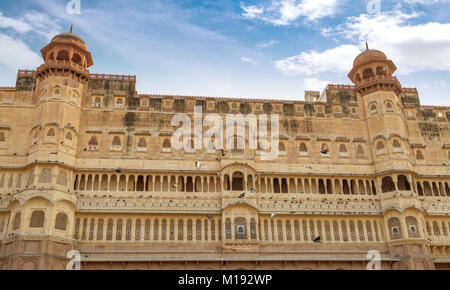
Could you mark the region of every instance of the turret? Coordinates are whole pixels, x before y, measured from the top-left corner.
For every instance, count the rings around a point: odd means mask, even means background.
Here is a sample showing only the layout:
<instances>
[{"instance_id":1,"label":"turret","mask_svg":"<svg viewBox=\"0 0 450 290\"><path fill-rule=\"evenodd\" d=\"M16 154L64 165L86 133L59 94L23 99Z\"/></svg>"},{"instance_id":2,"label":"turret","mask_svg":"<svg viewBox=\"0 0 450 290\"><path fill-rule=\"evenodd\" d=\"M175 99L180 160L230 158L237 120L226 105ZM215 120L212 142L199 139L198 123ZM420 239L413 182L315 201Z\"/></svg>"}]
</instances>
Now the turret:
<instances>
[{"instance_id":1,"label":"turret","mask_svg":"<svg viewBox=\"0 0 450 290\"><path fill-rule=\"evenodd\" d=\"M382 191L380 203L383 214L388 243L392 254L400 259L398 269L430 269L434 268L424 230L424 219L423 206L414 186L412 170L413 166L413 157L410 153L409 131L406 125L403 105L401 101L402 87L397 78L393 75L398 67L382 52L377 50L371 50L366 43L366 50L356 57L351 72L347 75L354 84L359 97L364 105L369 137L374 157L377 180Z\"/></svg>"},{"instance_id":2,"label":"turret","mask_svg":"<svg viewBox=\"0 0 450 290\"><path fill-rule=\"evenodd\" d=\"M390 61L384 53L378 50L370 50L366 42L366 50L354 59L353 69L352 69L348 76L355 85L358 92L363 96L379 91L394 91L399 97L402 89L400 83L397 78L393 75L397 68L391 59Z\"/></svg>"},{"instance_id":3,"label":"turret","mask_svg":"<svg viewBox=\"0 0 450 290\"><path fill-rule=\"evenodd\" d=\"M85 42L78 36L73 33L71 28L70 32L56 35L41 51L44 62L36 71L36 86L35 95L37 106L34 128L30 128L31 141L30 156L31 160L58 160L69 164L73 163L76 148L81 111L82 100L86 93L89 76L89 67L93 65L92 57L86 46Z\"/></svg>"},{"instance_id":4,"label":"turret","mask_svg":"<svg viewBox=\"0 0 450 290\"><path fill-rule=\"evenodd\" d=\"M7 235L15 245L11 248L20 249L34 248L24 254L21 250L17 250L11 254L10 269L64 269L67 263L66 254L74 248L73 234L77 199L76 195L72 190L74 175L71 167L75 165L77 143L80 125L82 99L86 94L89 77L88 68L93 65L91 54L87 50L85 43L80 37L72 33L72 27L70 32L57 35L41 51L44 62L35 72L36 82L33 102L36 106L30 118L33 120L28 132L30 137L30 145L28 153L28 165L24 174L26 179L24 189L16 193L8 208L10 215L10 224Z\"/></svg>"}]
</instances>

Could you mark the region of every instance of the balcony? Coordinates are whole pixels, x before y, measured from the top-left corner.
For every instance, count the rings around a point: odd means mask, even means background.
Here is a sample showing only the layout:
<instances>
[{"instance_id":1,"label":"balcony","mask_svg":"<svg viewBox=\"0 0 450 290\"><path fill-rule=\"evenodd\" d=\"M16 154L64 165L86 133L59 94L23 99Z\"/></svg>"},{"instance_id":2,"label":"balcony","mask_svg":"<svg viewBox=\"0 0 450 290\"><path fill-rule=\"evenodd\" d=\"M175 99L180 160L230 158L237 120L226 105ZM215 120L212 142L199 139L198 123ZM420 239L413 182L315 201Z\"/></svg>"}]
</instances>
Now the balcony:
<instances>
[{"instance_id":1,"label":"balcony","mask_svg":"<svg viewBox=\"0 0 450 290\"><path fill-rule=\"evenodd\" d=\"M44 64L39 67L36 71L37 76L38 75L44 73L53 69L60 70L69 70L81 75L82 76L86 78L90 77L89 76L89 71L85 68L82 66L70 61L58 60L49 60Z\"/></svg>"},{"instance_id":2,"label":"balcony","mask_svg":"<svg viewBox=\"0 0 450 290\"><path fill-rule=\"evenodd\" d=\"M395 92L400 94L401 92L401 85L397 78L392 76L384 75L377 75L370 78L361 81L356 84L356 90L362 93L369 93L373 91L373 88L377 88L380 84L381 85L386 88L392 88Z\"/></svg>"}]
</instances>

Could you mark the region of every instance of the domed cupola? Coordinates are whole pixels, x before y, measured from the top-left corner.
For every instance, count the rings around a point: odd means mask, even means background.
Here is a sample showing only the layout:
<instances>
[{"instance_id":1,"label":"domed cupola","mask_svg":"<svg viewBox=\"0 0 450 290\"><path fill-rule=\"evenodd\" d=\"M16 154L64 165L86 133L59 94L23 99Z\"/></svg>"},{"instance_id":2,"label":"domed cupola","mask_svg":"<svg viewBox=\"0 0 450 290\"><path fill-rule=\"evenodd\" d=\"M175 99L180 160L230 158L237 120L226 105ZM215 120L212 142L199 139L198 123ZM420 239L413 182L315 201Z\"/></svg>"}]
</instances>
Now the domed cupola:
<instances>
[{"instance_id":1,"label":"domed cupola","mask_svg":"<svg viewBox=\"0 0 450 290\"><path fill-rule=\"evenodd\" d=\"M356 57L351 72L347 75L355 85L357 91L363 96L370 94L377 91L393 91L399 96L401 92L401 85L397 78L393 74L397 69L397 68L391 59L390 61L384 53L378 50L370 50L366 42L366 50Z\"/></svg>"},{"instance_id":2,"label":"domed cupola","mask_svg":"<svg viewBox=\"0 0 450 290\"><path fill-rule=\"evenodd\" d=\"M92 66L93 62L91 54L87 49L86 45L82 38L72 32L73 28L72 25L69 33L62 33L55 36L48 45L41 49L41 53L45 63L37 69L37 76L43 78L53 74L60 75L69 73L73 75L73 77L83 80L87 80L89 77L88 67Z\"/></svg>"}]
</instances>

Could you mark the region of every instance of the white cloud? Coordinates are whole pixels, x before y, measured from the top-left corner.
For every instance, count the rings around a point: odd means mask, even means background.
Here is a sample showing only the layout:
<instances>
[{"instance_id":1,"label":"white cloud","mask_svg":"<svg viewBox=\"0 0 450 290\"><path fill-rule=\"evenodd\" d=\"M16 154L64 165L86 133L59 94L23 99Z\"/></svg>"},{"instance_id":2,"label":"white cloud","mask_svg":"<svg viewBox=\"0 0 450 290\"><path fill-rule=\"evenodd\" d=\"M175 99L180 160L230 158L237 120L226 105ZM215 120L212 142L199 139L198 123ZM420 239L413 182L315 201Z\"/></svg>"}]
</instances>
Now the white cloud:
<instances>
[{"instance_id":1,"label":"white cloud","mask_svg":"<svg viewBox=\"0 0 450 290\"><path fill-rule=\"evenodd\" d=\"M263 43L259 45L258 46L259 49L267 48L271 47L280 43L278 40L271 40L271 41L264 43Z\"/></svg>"},{"instance_id":2,"label":"white cloud","mask_svg":"<svg viewBox=\"0 0 450 290\"><path fill-rule=\"evenodd\" d=\"M397 64L400 73L406 73L416 71L430 70L435 71L450 71L450 23L444 23L444 24L433 22L415 25L406 24L409 19L416 18L419 14L404 14L399 12L397 13L385 13L377 16L361 15L358 17L350 17L347 22L340 26L336 31L349 40L361 44L368 40L370 48L382 50L391 59Z\"/></svg>"},{"instance_id":3,"label":"white cloud","mask_svg":"<svg viewBox=\"0 0 450 290\"><path fill-rule=\"evenodd\" d=\"M271 24L279 26L291 25L300 18L302 17L310 21L314 21L318 19L333 15L336 11L338 4L338 0L272 0L270 5L265 7L263 6L248 6L240 5L244 12L241 16L251 19L258 19Z\"/></svg>"},{"instance_id":4,"label":"white cloud","mask_svg":"<svg viewBox=\"0 0 450 290\"><path fill-rule=\"evenodd\" d=\"M415 18L419 15L418 14L386 13L375 16L371 16L364 14L357 17L349 17L346 22L335 29L322 29L323 36L339 35L348 40L351 44L342 44L336 47L323 51L317 51L313 50L280 60L275 63L276 68L280 69L283 73L289 73L296 72L310 75L325 72L347 72L351 70L353 60L359 53L365 42L368 41L370 48L383 51L397 66L400 74L418 71L450 71L450 23L443 24L434 22L415 25L406 24L408 20Z\"/></svg>"},{"instance_id":5,"label":"white cloud","mask_svg":"<svg viewBox=\"0 0 450 290\"><path fill-rule=\"evenodd\" d=\"M450 0L403 0L405 3L410 4L416 4L427 5L427 6L443 2L446 3L450 2Z\"/></svg>"},{"instance_id":6,"label":"white cloud","mask_svg":"<svg viewBox=\"0 0 450 290\"><path fill-rule=\"evenodd\" d=\"M328 71L339 72L346 72L351 70L352 61L360 52L359 48L353 45L341 45L341 46L320 52L312 50L307 52L302 52L301 54L283 59L275 62L275 67L282 71L284 73L304 73L310 75Z\"/></svg>"},{"instance_id":7,"label":"white cloud","mask_svg":"<svg viewBox=\"0 0 450 290\"><path fill-rule=\"evenodd\" d=\"M47 14L39 13L35 11L30 11L32 12L26 13L23 17L17 18L5 17L0 11L0 29L11 29L20 34L33 33L42 36L47 40L48 40L60 31L60 27L56 20L50 18Z\"/></svg>"},{"instance_id":8,"label":"white cloud","mask_svg":"<svg viewBox=\"0 0 450 290\"><path fill-rule=\"evenodd\" d=\"M48 15L32 11L19 18L13 18L5 16L0 12L0 65L8 70L14 71L18 69L34 69L42 63L42 60L38 53L35 52L27 45L25 40L30 39L30 36L37 36L42 37L48 40L58 32L60 28L57 22L49 17Z\"/></svg>"},{"instance_id":9,"label":"white cloud","mask_svg":"<svg viewBox=\"0 0 450 290\"><path fill-rule=\"evenodd\" d=\"M10 18L10 17L3 16L3 15L0 11L0 28L3 29L12 29L19 33L24 33L28 32L32 29L31 25L19 19Z\"/></svg>"},{"instance_id":10,"label":"white cloud","mask_svg":"<svg viewBox=\"0 0 450 290\"><path fill-rule=\"evenodd\" d=\"M248 57L242 57L239 59L243 62L254 64L256 64L258 63L254 60Z\"/></svg>"},{"instance_id":11,"label":"white cloud","mask_svg":"<svg viewBox=\"0 0 450 290\"><path fill-rule=\"evenodd\" d=\"M34 69L42 63L41 57L36 53L31 50L25 43L19 40L13 38L5 34L0 33L0 65L5 66L12 70L16 70L20 68L25 69Z\"/></svg>"},{"instance_id":12,"label":"white cloud","mask_svg":"<svg viewBox=\"0 0 450 290\"><path fill-rule=\"evenodd\" d=\"M262 8L255 6L245 6L241 5L241 7L244 11L245 12L241 15L246 18L252 19L260 17L264 12L264 8Z\"/></svg>"},{"instance_id":13,"label":"white cloud","mask_svg":"<svg viewBox=\"0 0 450 290\"><path fill-rule=\"evenodd\" d=\"M33 32L44 37L47 40L49 40L59 32L61 31L61 27L56 20L50 18L47 14L44 14L33 11L34 12L27 13L22 19L22 21L25 21L32 26Z\"/></svg>"},{"instance_id":14,"label":"white cloud","mask_svg":"<svg viewBox=\"0 0 450 290\"><path fill-rule=\"evenodd\" d=\"M303 85L305 89L305 90L312 91L322 91L327 85L331 83L330 81L320 80L316 78L307 78L303 81Z\"/></svg>"}]
</instances>

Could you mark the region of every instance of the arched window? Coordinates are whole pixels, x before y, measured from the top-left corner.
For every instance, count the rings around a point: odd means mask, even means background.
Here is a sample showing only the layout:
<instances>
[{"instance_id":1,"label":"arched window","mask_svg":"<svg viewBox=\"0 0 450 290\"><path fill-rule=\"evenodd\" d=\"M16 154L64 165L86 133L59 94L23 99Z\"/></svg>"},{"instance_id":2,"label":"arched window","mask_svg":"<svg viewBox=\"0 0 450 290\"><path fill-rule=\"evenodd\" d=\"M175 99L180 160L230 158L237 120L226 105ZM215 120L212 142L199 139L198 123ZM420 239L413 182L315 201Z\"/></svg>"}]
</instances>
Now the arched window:
<instances>
[{"instance_id":1,"label":"arched window","mask_svg":"<svg viewBox=\"0 0 450 290\"><path fill-rule=\"evenodd\" d=\"M377 149L378 151L386 149L385 148L385 146L383 141L378 141L377 145Z\"/></svg>"},{"instance_id":2,"label":"arched window","mask_svg":"<svg viewBox=\"0 0 450 290\"><path fill-rule=\"evenodd\" d=\"M121 146L121 141L119 136L115 136L113 139L112 144L114 146Z\"/></svg>"},{"instance_id":3,"label":"arched window","mask_svg":"<svg viewBox=\"0 0 450 290\"><path fill-rule=\"evenodd\" d=\"M162 152L171 152L171 141L168 139L164 139L162 146Z\"/></svg>"},{"instance_id":4,"label":"arched window","mask_svg":"<svg viewBox=\"0 0 450 290\"><path fill-rule=\"evenodd\" d=\"M19 212L17 212L14 217L13 222L13 230L18 230L20 228L21 224L21 213Z\"/></svg>"},{"instance_id":5,"label":"arched window","mask_svg":"<svg viewBox=\"0 0 450 290\"><path fill-rule=\"evenodd\" d=\"M88 149L91 150L98 150L99 144L99 143L96 136L94 136L96 135L92 136L88 144Z\"/></svg>"},{"instance_id":6,"label":"arched window","mask_svg":"<svg viewBox=\"0 0 450 290\"><path fill-rule=\"evenodd\" d=\"M141 152L146 152L147 150L147 142L145 138L143 137L142 136L139 140L138 145L138 151Z\"/></svg>"},{"instance_id":7,"label":"arched window","mask_svg":"<svg viewBox=\"0 0 450 290\"><path fill-rule=\"evenodd\" d=\"M345 144L341 144L339 148L340 156L343 157L347 157L349 156L346 145Z\"/></svg>"},{"instance_id":8,"label":"arched window","mask_svg":"<svg viewBox=\"0 0 450 290\"><path fill-rule=\"evenodd\" d=\"M4 132L0 132L0 142L5 142L6 140Z\"/></svg>"},{"instance_id":9,"label":"arched window","mask_svg":"<svg viewBox=\"0 0 450 290\"><path fill-rule=\"evenodd\" d=\"M224 186L223 184L225 191L229 191L231 187L230 184L230 179L228 174L227 173L224 177Z\"/></svg>"},{"instance_id":10,"label":"arched window","mask_svg":"<svg viewBox=\"0 0 450 290\"><path fill-rule=\"evenodd\" d=\"M72 62L79 64L77 65L82 65L82 60L79 54L75 53L72 58Z\"/></svg>"},{"instance_id":11,"label":"arched window","mask_svg":"<svg viewBox=\"0 0 450 290\"><path fill-rule=\"evenodd\" d=\"M396 139L394 139L393 144L394 152L401 152L402 150L400 141Z\"/></svg>"},{"instance_id":12,"label":"arched window","mask_svg":"<svg viewBox=\"0 0 450 290\"><path fill-rule=\"evenodd\" d=\"M68 219L67 215L64 213L58 213L56 217L55 224L55 229L60 230L61 230L65 231L67 227L67 223Z\"/></svg>"},{"instance_id":13,"label":"arched window","mask_svg":"<svg viewBox=\"0 0 450 290\"><path fill-rule=\"evenodd\" d=\"M63 186L67 186L68 182L67 171L63 169L60 169L59 172L57 179L57 184Z\"/></svg>"},{"instance_id":14,"label":"arched window","mask_svg":"<svg viewBox=\"0 0 450 290\"><path fill-rule=\"evenodd\" d=\"M286 151L285 144L283 142L279 142L279 152L282 153L286 153Z\"/></svg>"},{"instance_id":15,"label":"arched window","mask_svg":"<svg viewBox=\"0 0 450 290\"><path fill-rule=\"evenodd\" d=\"M33 210L30 221L30 228L42 228L44 227L45 215L44 211L38 210L34 211Z\"/></svg>"},{"instance_id":16,"label":"arched window","mask_svg":"<svg viewBox=\"0 0 450 290\"><path fill-rule=\"evenodd\" d=\"M308 154L308 149L305 143L301 143L299 147L300 155L303 156L307 156Z\"/></svg>"},{"instance_id":17,"label":"arched window","mask_svg":"<svg viewBox=\"0 0 450 290\"><path fill-rule=\"evenodd\" d=\"M232 178L232 191L240 191L244 190L244 175L240 172L234 172Z\"/></svg>"},{"instance_id":18,"label":"arched window","mask_svg":"<svg viewBox=\"0 0 450 290\"><path fill-rule=\"evenodd\" d=\"M72 133L71 132L67 132L66 136L65 137L66 140L72 141L73 139Z\"/></svg>"},{"instance_id":19,"label":"arched window","mask_svg":"<svg viewBox=\"0 0 450 290\"><path fill-rule=\"evenodd\" d=\"M387 74L386 69L386 68L382 66L378 66L376 69L377 76L378 75L385 75Z\"/></svg>"},{"instance_id":20,"label":"arched window","mask_svg":"<svg viewBox=\"0 0 450 290\"><path fill-rule=\"evenodd\" d=\"M406 219L406 224L409 238L419 238L419 230L417 221L415 217L409 216Z\"/></svg>"},{"instance_id":21,"label":"arched window","mask_svg":"<svg viewBox=\"0 0 450 290\"><path fill-rule=\"evenodd\" d=\"M50 168L43 168L41 172L38 179L38 183L51 183L52 181L52 173Z\"/></svg>"},{"instance_id":22,"label":"arched window","mask_svg":"<svg viewBox=\"0 0 450 290\"><path fill-rule=\"evenodd\" d=\"M322 144L320 153L323 155L329 155L330 153L329 149L327 144L323 143L325 144Z\"/></svg>"},{"instance_id":23,"label":"arched window","mask_svg":"<svg viewBox=\"0 0 450 290\"><path fill-rule=\"evenodd\" d=\"M416 159L419 160L424 160L424 156L421 150L417 150L416 155Z\"/></svg>"},{"instance_id":24,"label":"arched window","mask_svg":"<svg viewBox=\"0 0 450 290\"><path fill-rule=\"evenodd\" d=\"M357 145L357 150L356 154L358 159L364 159L365 157L365 153L362 145L358 144L360 145Z\"/></svg>"},{"instance_id":25,"label":"arched window","mask_svg":"<svg viewBox=\"0 0 450 290\"><path fill-rule=\"evenodd\" d=\"M58 87L57 86L54 90L54 95L60 95L61 93L61 89Z\"/></svg>"},{"instance_id":26,"label":"arched window","mask_svg":"<svg viewBox=\"0 0 450 290\"><path fill-rule=\"evenodd\" d=\"M256 240L257 238L256 226L256 222L254 218L252 218L250 224L250 232L251 238L252 240Z\"/></svg>"},{"instance_id":27,"label":"arched window","mask_svg":"<svg viewBox=\"0 0 450 290\"><path fill-rule=\"evenodd\" d=\"M59 51L57 56L57 60L69 61L70 60L69 57L69 53L67 51L63 50L61 51Z\"/></svg>"},{"instance_id":28,"label":"arched window","mask_svg":"<svg viewBox=\"0 0 450 290\"><path fill-rule=\"evenodd\" d=\"M170 140L169 139L165 139L163 143L163 148L170 148L171 146Z\"/></svg>"},{"instance_id":29,"label":"arched window","mask_svg":"<svg viewBox=\"0 0 450 290\"><path fill-rule=\"evenodd\" d=\"M51 52L49 56L49 60L54 60L54 52Z\"/></svg>"},{"instance_id":30,"label":"arched window","mask_svg":"<svg viewBox=\"0 0 450 290\"><path fill-rule=\"evenodd\" d=\"M138 145L138 147L145 148L143 147L147 147L147 143L145 139L146 138L140 138Z\"/></svg>"},{"instance_id":31,"label":"arched window","mask_svg":"<svg viewBox=\"0 0 450 290\"><path fill-rule=\"evenodd\" d=\"M438 237L441 236L441 233L437 222L435 220L433 223L433 231L434 235Z\"/></svg>"},{"instance_id":32,"label":"arched window","mask_svg":"<svg viewBox=\"0 0 450 290\"><path fill-rule=\"evenodd\" d=\"M375 104L371 104L370 107L370 112L373 114L377 113L378 111L377 105Z\"/></svg>"},{"instance_id":33,"label":"arched window","mask_svg":"<svg viewBox=\"0 0 450 290\"><path fill-rule=\"evenodd\" d=\"M236 218L235 221L235 239L240 240L244 240L248 239L247 230L247 226L246 219L244 218Z\"/></svg>"},{"instance_id":34,"label":"arched window","mask_svg":"<svg viewBox=\"0 0 450 290\"><path fill-rule=\"evenodd\" d=\"M231 226L231 222L230 218L227 218L225 222L225 237L227 240L231 240L232 239Z\"/></svg>"},{"instance_id":35,"label":"arched window","mask_svg":"<svg viewBox=\"0 0 450 290\"><path fill-rule=\"evenodd\" d=\"M407 191L411 190L411 187L409 182L406 176L402 175L398 176L398 184L397 186L399 190L402 190Z\"/></svg>"},{"instance_id":36,"label":"arched window","mask_svg":"<svg viewBox=\"0 0 450 290\"><path fill-rule=\"evenodd\" d=\"M364 80L368 79L375 76L374 75L374 74L372 69L370 68L368 68L364 70L363 73L363 78Z\"/></svg>"},{"instance_id":37,"label":"arched window","mask_svg":"<svg viewBox=\"0 0 450 290\"><path fill-rule=\"evenodd\" d=\"M391 192L395 191L395 185L391 177L389 176L382 178L382 192L384 193Z\"/></svg>"},{"instance_id":38,"label":"arched window","mask_svg":"<svg viewBox=\"0 0 450 290\"><path fill-rule=\"evenodd\" d=\"M394 110L392 102L388 101L385 103L386 107L386 111L389 112L394 112Z\"/></svg>"},{"instance_id":39,"label":"arched window","mask_svg":"<svg viewBox=\"0 0 450 290\"><path fill-rule=\"evenodd\" d=\"M50 128L47 133L47 137L56 137L56 134L54 128Z\"/></svg>"},{"instance_id":40,"label":"arched window","mask_svg":"<svg viewBox=\"0 0 450 290\"><path fill-rule=\"evenodd\" d=\"M388 222L388 227L390 232L390 236L391 240L395 240L403 238L402 237L402 231L400 221L398 218L391 218Z\"/></svg>"}]
</instances>

